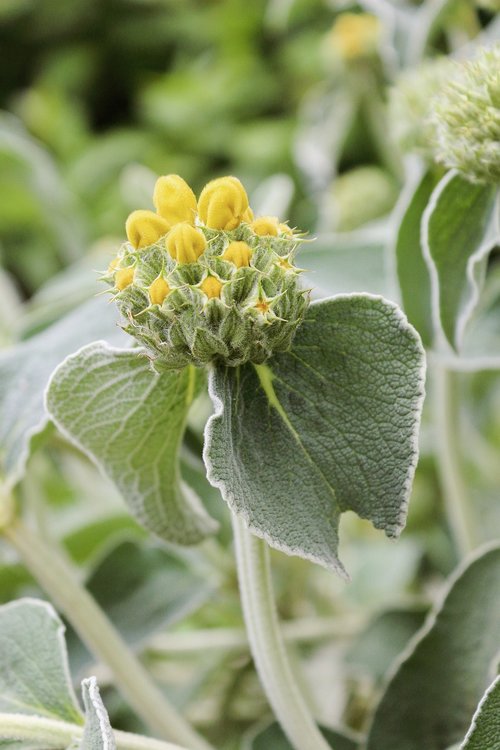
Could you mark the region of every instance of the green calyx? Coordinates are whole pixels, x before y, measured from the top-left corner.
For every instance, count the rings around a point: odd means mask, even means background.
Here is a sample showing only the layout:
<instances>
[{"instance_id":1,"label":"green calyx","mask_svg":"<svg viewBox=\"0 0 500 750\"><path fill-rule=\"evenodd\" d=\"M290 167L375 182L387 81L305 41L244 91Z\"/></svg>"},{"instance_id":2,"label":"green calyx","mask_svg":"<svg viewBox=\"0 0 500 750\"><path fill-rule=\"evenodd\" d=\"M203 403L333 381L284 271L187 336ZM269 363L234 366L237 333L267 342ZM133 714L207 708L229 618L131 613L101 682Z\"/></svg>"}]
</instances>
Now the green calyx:
<instances>
[{"instance_id":1,"label":"green calyx","mask_svg":"<svg viewBox=\"0 0 500 750\"><path fill-rule=\"evenodd\" d=\"M147 247L135 249L127 242L103 279L113 287L114 298L126 322L124 329L146 348L155 369L178 369L190 364L201 367L211 363L237 366L248 362L263 363L274 353L288 350L298 327L303 320L309 301L308 291L301 289L299 283L300 270L294 264L294 258L300 239L286 227L275 236L256 234L249 223L242 223L232 231L195 227L206 239L206 247L194 262L181 262L173 257L162 238Z\"/></svg>"}]
</instances>

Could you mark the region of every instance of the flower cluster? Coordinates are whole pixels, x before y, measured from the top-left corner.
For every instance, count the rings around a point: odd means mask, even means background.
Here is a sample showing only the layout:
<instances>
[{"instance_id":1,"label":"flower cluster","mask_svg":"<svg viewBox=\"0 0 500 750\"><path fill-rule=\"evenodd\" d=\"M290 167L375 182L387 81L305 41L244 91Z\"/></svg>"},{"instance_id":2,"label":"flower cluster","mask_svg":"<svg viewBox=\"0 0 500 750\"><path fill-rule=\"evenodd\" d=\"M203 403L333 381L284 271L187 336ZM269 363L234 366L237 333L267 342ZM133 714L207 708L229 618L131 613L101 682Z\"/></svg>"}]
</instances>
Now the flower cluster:
<instances>
[{"instance_id":1,"label":"flower cluster","mask_svg":"<svg viewBox=\"0 0 500 750\"><path fill-rule=\"evenodd\" d=\"M475 60L456 65L454 77L448 81L434 101L435 110L434 116L437 144L437 157L446 167L459 169L467 177L473 181L495 183L500 183L500 44L490 49L484 49Z\"/></svg>"},{"instance_id":2,"label":"flower cluster","mask_svg":"<svg viewBox=\"0 0 500 750\"><path fill-rule=\"evenodd\" d=\"M300 239L287 225L270 216L254 218L245 189L236 177L225 177L213 180L206 185L197 201L193 191L180 176L168 175L157 179L153 199L156 211L144 210L133 211L126 223L127 241L102 278L113 288L114 298L126 322L124 329L146 347L156 369L177 369L189 364L202 366L212 362L234 366L247 362L262 363L273 353L287 350L308 306L308 292L299 287L299 269L294 266L294 258Z\"/></svg>"}]
</instances>

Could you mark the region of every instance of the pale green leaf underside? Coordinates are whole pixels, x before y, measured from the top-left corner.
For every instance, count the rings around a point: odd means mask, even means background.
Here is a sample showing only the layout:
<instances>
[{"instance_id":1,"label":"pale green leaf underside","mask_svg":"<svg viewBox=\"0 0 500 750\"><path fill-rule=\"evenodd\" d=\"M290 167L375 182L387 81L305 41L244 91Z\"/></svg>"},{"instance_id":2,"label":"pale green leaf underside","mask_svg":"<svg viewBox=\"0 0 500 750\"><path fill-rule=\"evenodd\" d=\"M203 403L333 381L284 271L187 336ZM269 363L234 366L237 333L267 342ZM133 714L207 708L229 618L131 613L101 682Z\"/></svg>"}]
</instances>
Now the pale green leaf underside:
<instances>
[{"instance_id":1,"label":"pale green leaf underside","mask_svg":"<svg viewBox=\"0 0 500 750\"><path fill-rule=\"evenodd\" d=\"M482 699L473 718L471 726L464 741L460 747L460 750L500 750L500 677L497 677L485 694Z\"/></svg>"},{"instance_id":2,"label":"pale green leaf underside","mask_svg":"<svg viewBox=\"0 0 500 750\"><path fill-rule=\"evenodd\" d=\"M500 615L500 547L496 546L475 558L453 578L442 605L437 609L417 636L410 650L391 679L375 712L367 744L368 750L442 750L462 740L478 703L490 679L490 669L499 649ZM480 750L494 750L484 746Z\"/></svg>"},{"instance_id":3,"label":"pale green leaf underside","mask_svg":"<svg viewBox=\"0 0 500 750\"><path fill-rule=\"evenodd\" d=\"M28 457L31 438L43 430L47 422L47 416L44 408L43 395L51 374L58 364L70 353L98 338L104 338L117 344L123 335L117 324L117 312L102 297L84 304L43 332L12 348L0 353L0 471L8 484L13 485L21 478Z\"/></svg>"},{"instance_id":4,"label":"pale green leaf underside","mask_svg":"<svg viewBox=\"0 0 500 750\"><path fill-rule=\"evenodd\" d=\"M233 511L243 516L252 531L278 549L309 559L344 573L337 554L339 517L343 511L352 510L395 537L404 525L408 498L417 455L417 434L423 395L424 357L419 338L393 303L367 295L351 295L312 304L290 351L270 359L263 367L217 368L211 374L210 389L216 410L206 428L205 461L210 482L219 488Z\"/></svg>"},{"instance_id":5,"label":"pale green leaf underside","mask_svg":"<svg viewBox=\"0 0 500 750\"><path fill-rule=\"evenodd\" d=\"M82 718L73 691L69 674L64 636L64 626L52 607L47 603L30 599L23 599L0 607L0 712L33 715L81 724Z\"/></svg>"},{"instance_id":6,"label":"pale green leaf underside","mask_svg":"<svg viewBox=\"0 0 500 750\"><path fill-rule=\"evenodd\" d=\"M67 358L55 371L47 391L47 409L58 428L74 443L94 460L119 489L133 514L147 528L167 541L180 544L195 544L215 530L215 524L206 513L194 492L181 481L178 464L178 453L183 436L186 413L199 387L199 378L193 368L158 375L153 373L142 350L116 350L101 342L95 342Z\"/></svg>"},{"instance_id":7,"label":"pale green leaf underside","mask_svg":"<svg viewBox=\"0 0 500 750\"><path fill-rule=\"evenodd\" d=\"M85 710L85 718L84 731L79 746L79 750L115 750L116 746L114 735L109 720L107 712L102 702L95 676L82 681L82 693Z\"/></svg>"},{"instance_id":8,"label":"pale green leaf underside","mask_svg":"<svg viewBox=\"0 0 500 750\"><path fill-rule=\"evenodd\" d=\"M496 190L494 186L471 183L452 170L441 181L436 188L424 214L422 224L422 241L424 253L429 264L432 276L434 307L448 342L456 349L460 346L466 323L478 299L480 285L484 274L484 260L495 244L495 231L491 220L495 200Z\"/></svg>"}]
</instances>

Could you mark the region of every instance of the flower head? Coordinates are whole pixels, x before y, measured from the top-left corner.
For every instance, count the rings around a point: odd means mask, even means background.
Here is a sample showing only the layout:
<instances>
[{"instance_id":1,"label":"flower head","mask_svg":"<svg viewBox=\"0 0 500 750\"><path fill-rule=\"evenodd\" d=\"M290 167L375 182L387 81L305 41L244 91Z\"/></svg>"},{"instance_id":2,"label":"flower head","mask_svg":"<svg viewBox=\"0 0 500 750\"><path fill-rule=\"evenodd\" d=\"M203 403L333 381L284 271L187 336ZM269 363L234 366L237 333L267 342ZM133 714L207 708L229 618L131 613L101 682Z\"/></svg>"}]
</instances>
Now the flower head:
<instances>
[{"instance_id":1,"label":"flower head","mask_svg":"<svg viewBox=\"0 0 500 750\"><path fill-rule=\"evenodd\" d=\"M329 47L345 62L349 62L374 55L378 49L380 42L382 27L378 17L364 13L354 13L344 12L337 17L328 36Z\"/></svg>"},{"instance_id":2,"label":"flower head","mask_svg":"<svg viewBox=\"0 0 500 750\"><path fill-rule=\"evenodd\" d=\"M287 351L308 307L308 293L299 287L300 270L293 264L300 237L274 217L260 217L253 226L253 217L243 185L233 176L211 181L203 190L198 203L198 215L192 213L194 204L190 188L180 177L171 175L159 179L156 185L154 200L160 215L149 211L134 212L127 222L127 234L129 239L103 277L111 287L119 308L126 322L124 328L144 346L156 369L177 369L189 364L201 366L214 362L235 366L248 362L263 363L273 352Z\"/></svg>"}]
</instances>

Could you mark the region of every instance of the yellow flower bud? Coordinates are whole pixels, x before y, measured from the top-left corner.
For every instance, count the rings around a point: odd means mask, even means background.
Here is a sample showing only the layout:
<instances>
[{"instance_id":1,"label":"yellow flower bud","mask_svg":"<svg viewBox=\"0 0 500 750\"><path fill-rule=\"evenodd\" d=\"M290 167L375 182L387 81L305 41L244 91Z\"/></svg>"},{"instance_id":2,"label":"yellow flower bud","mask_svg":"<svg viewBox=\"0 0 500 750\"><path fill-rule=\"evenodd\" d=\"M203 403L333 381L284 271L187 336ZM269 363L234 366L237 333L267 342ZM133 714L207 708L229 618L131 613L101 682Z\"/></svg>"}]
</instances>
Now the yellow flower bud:
<instances>
[{"instance_id":1,"label":"yellow flower bud","mask_svg":"<svg viewBox=\"0 0 500 750\"><path fill-rule=\"evenodd\" d=\"M255 233L260 236L277 236L280 230L279 229L280 224L277 217L267 216L257 218L251 223L251 227Z\"/></svg>"},{"instance_id":2,"label":"yellow flower bud","mask_svg":"<svg viewBox=\"0 0 500 750\"><path fill-rule=\"evenodd\" d=\"M208 275L205 279L200 286L201 289L204 293L209 299L214 298L220 298L221 291L223 285L216 277Z\"/></svg>"},{"instance_id":3,"label":"yellow flower bud","mask_svg":"<svg viewBox=\"0 0 500 750\"><path fill-rule=\"evenodd\" d=\"M158 214L164 218L172 226L182 222L194 223L197 207L196 198L192 190L186 182L180 176L172 174L173 175L161 176L156 182L153 197L153 201Z\"/></svg>"},{"instance_id":4,"label":"yellow flower bud","mask_svg":"<svg viewBox=\"0 0 500 750\"><path fill-rule=\"evenodd\" d=\"M117 270L114 278L115 286L120 292L130 285L131 285L134 279L134 267L128 267L126 268Z\"/></svg>"},{"instance_id":5,"label":"yellow flower bud","mask_svg":"<svg viewBox=\"0 0 500 750\"><path fill-rule=\"evenodd\" d=\"M364 13L342 13L335 21L329 36L334 49L343 60L350 61L376 54L380 40L382 28L379 19L375 16Z\"/></svg>"},{"instance_id":6,"label":"yellow flower bud","mask_svg":"<svg viewBox=\"0 0 500 750\"><path fill-rule=\"evenodd\" d=\"M243 220L248 221L248 212L249 208L248 197L242 183L235 177L229 176L213 180L204 187L198 202L198 212L201 220L208 228L227 230L235 229Z\"/></svg>"},{"instance_id":7,"label":"yellow flower bud","mask_svg":"<svg viewBox=\"0 0 500 750\"><path fill-rule=\"evenodd\" d=\"M232 263L238 268L250 265L250 260L252 256L252 250L246 242L240 241L234 241L229 244L222 256L223 259Z\"/></svg>"},{"instance_id":8,"label":"yellow flower bud","mask_svg":"<svg viewBox=\"0 0 500 750\"><path fill-rule=\"evenodd\" d=\"M108 273L112 273L117 267L119 265L121 258L118 256L115 258L109 263L108 268Z\"/></svg>"},{"instance_id":9,"label":"yellow flower bud","mask_svg":"<svg viewBox=\"0 0 500 750\"><path fill-rule=\"evenodd\" d=\"M169 233L166 239L166 247L171 257L181 264L187 264L196 262L205 249L207 244L206 240L202 232L195 228L187 222L183 222L175 225Z\"/></svg>"},{"instance_id":10,"label":"yellow flower bud","mask_svg":"<svg viewBox=\"0 0 500 750\"><path fill-rule=\"evenodd\" d=\"M159 238L168 233L170 226L164 218L153 212L148 210L136 210L130 214L126 222L126 232L129 242L137 249L147 247L157 242Z\"/></svg>"},{"instance_id":11,"label":"yellow flower bud","mask_svg":"<svg viewBox=\"0 0 500 750\"><path fill-rule=\"evenodd\" d=\"M291 237L293 236L293 230L285 223L279 223L278 228L279 232L288 236Z\"/></svg>"},{"instance_id":12,"label":"yellow flower bud","mask_svg":"<svg viewBox=\"0 0 500 750\"><path fill-rule=\"evenodd\" d=\"M149 288L149 296L150 300L153 305L161 305L166 297L171 291L170 287L166 280L162 276L158 276L153 282Z\"/></svg>"}]
</instances>

